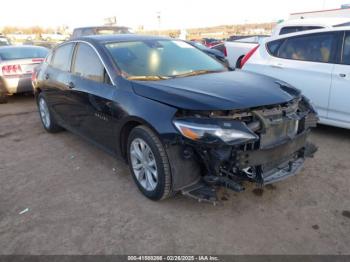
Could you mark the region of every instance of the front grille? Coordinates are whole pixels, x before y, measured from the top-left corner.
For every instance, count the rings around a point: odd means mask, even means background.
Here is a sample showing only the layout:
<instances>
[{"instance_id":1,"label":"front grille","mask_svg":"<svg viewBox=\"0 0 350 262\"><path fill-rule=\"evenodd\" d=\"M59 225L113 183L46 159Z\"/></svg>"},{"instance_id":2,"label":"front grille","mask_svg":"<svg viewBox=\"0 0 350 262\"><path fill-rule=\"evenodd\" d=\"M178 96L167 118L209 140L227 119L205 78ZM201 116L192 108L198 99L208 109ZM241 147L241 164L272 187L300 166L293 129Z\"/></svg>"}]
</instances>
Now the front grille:
<instances>
[{"instance_id":1,"label":"front grille","mask_svg":"<svg viewBox=\"0 0 350 262\"><path fill-rule=\"evenodd\" d=\"M294 119L290 119L282 118L279 121L271 123L270 126L266 128L265 132L260 135L260 147L261 149L270 148L277 145L287 141L293 138L297 135L298 129L299 120Z\"/></svg>"}]
</instances>

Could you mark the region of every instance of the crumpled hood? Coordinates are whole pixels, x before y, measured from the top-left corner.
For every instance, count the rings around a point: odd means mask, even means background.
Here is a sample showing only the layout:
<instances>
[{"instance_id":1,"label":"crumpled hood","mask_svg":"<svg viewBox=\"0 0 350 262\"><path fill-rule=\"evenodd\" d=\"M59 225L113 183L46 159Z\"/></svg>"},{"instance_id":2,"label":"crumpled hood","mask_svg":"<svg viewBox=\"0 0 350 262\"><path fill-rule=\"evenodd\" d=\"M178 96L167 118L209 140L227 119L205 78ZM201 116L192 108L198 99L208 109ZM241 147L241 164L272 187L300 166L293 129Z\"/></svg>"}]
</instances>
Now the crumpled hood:
<instances>
[{"instance_id":1,"label":"crumpled hood","mask_svg":"<svg viewBox=\"0 0 350 262\"><path fill-rule=\"evenodd\" d=\"M287 102L300 95L300 91L291 87L287 84L281 81L263 75L240 71L216 73L157 81L132 81L134 92L141 96L170 105L177 108L192 110L227 110L244 109L268 105L273 105Z\"/></svg>"}]
</instances>

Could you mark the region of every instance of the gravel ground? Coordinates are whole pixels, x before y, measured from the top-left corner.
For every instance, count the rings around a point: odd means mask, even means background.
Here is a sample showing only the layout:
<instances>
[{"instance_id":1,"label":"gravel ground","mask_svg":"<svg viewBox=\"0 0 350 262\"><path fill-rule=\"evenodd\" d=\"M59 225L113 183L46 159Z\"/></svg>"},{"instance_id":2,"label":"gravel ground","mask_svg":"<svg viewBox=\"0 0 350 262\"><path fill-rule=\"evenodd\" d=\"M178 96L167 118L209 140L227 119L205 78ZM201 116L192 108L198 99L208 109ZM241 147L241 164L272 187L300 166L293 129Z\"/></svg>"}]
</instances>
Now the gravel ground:
<instances>
[{"instance_id":1,"label":"gravel ground","mask_svg":"<svg viewBox=\"0 0 350 262\"><path fill-rule=\"evenodd\" d=\"M54 135L46 133L42 128L33 98L29 96L16 96L11 98L9 103L0 106L0 254L176 254L350 254L350 131L321 125L313 133L311 139L320 148L314 159L308 160L302 174L261 190L249 184L243 193L228 192L226 199L218 206L200 203L180 195L162 202L153 202L143 197L138 191L124 162L117 160L69 132L64 132Z\"/></svg>"}]
</instances>

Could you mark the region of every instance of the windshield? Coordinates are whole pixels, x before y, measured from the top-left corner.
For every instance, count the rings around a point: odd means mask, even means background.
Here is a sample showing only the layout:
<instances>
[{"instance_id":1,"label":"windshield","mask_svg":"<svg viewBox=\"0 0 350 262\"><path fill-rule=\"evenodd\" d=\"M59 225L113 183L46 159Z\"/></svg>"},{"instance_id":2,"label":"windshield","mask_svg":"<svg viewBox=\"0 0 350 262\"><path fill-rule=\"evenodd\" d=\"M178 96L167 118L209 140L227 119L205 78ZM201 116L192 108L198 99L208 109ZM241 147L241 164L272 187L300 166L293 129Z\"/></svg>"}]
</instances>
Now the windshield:
<instances>
[{"instance_id":1,"label":"windshield","mask_svg":"<svg viewBox=\"0 0 350 262\"><path fill-rule=\"evenodd\" d=\"M137 80L161 80L176 77L181 77L214 72L225 71L226 69L223 65L201 51L187 43L177 40L146 40L144 41L123 42L111 43L106 45L114 60L127 78Z\"/></svg>"},{"instance_id":2,"label":"windshield","mask_svg":"<svg viewBox=\"0 0 350 262\"><path fill-rule=\"evenodd\" d=\"M31 48L25 47L22 48L18 47L14 47L12 48L6 48L0 49L0 59L3 60L14 60L18 59L39 58L45 58L48 52L48 49L41 47L35 47Z\"/></svg>"}]
</instances>

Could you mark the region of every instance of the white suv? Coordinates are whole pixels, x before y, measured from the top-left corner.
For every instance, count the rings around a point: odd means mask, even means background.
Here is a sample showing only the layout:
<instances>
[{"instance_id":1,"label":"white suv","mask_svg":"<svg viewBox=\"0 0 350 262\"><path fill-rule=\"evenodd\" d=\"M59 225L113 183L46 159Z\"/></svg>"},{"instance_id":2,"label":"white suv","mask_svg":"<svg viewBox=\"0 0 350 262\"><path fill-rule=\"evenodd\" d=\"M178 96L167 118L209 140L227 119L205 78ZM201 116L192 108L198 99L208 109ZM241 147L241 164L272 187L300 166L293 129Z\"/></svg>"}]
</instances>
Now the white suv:
<instances>
[{"instance_id":1,"label":"white suv","mask_svg":"<svg viewBox=\"0 0 350 262\"><path fill-rule=\"evenodd\" d=\"M350 129L350 27L341 27L337 28L317 30L301 32L267 39L257 48L248 53L242 60L243 70L264 74L284 81L301 90L303 94L312 100L316 107L320 117L320 123Z\"/></svg>"}]
</instances>

